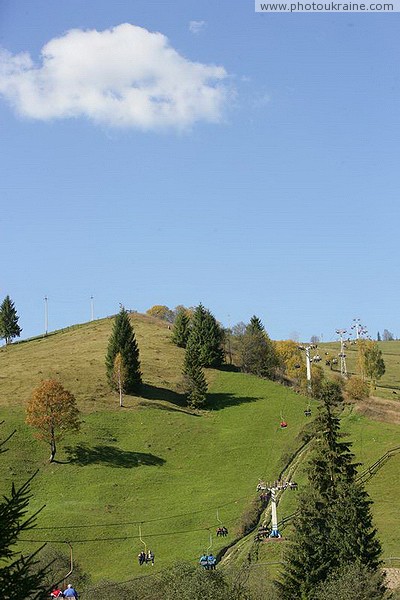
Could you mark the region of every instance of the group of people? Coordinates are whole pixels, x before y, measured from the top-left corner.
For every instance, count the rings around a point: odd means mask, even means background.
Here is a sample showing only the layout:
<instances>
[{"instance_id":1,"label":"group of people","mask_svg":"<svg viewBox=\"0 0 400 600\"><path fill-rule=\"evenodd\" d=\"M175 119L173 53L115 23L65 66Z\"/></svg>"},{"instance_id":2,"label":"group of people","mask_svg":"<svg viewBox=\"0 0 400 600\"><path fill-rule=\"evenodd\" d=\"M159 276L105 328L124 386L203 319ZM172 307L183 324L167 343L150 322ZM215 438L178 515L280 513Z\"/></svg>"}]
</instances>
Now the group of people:
<instances>
[{"instance_id":1,"label":"group of people","mask_svg":"<svg viewBox=\"0 0 400 600\"><path fill-rule=\"evenodd\" d=\"M217 561L215 556L212 553L208 555L205 552L201 557L199 562L202 567L207 570L215 570Z\"/></svg>"},{"instance_id":2,"label":"group of people","mask_svg":"<svg viewBox=\"0 0 400 600\"><path fill-rule=\"evenodd\" d=\"M226 537L228 534L228 529L224 526L220 527L218 527L216 531L216 536L219 537Z\"/></svg>"},{"instance_id":3,"label":"group of people","mask_svg":"<svg viewBox=\"0 0 400 600\"><path fill-rule=\"evenodd\" d=\"M138 555L138 560L140 567L144 564L151 563L153 567L154 565L154 553L149 549L146 554L146 552L145 551L141 551Z\"/></svg>"},{"instance_id":4,"label":"group of people","mask_svg":"<svg viewBox=\"0 0 400 600\"><path fill-rule=\"evenodd\" d=\"M78 600L78 595L77 591L73 588L72 584L68 584L66 589L63 591L60 589L56 587L51 592L50 596L53 600L57 598L74 598Z\"/></svg>"},{"instance_id":5,"label":"group of people","mask_svg":"<svg viewBox=\"0 0 400 600\"><path fill-rule=\"evenodd\" d=\"M298 484L295 482L284 480L277 480L270 484L266 484L263 480L259 480L256 490L268 493L271 489L280 490L286 490L287 488L297 490Z\"/></svg>"},{"instance_id":6,"label":"group of people","mask_svg":"<svg viewBox=\"0 0 400 600\"><path fill-rule=\"evenodd\" d=\"M255 536L255 541L260 541L264 539L269 537L270 531L271 530L267 527L263 525L261 525L258 529L258 530Z\"/></svg>"}]
</instances>

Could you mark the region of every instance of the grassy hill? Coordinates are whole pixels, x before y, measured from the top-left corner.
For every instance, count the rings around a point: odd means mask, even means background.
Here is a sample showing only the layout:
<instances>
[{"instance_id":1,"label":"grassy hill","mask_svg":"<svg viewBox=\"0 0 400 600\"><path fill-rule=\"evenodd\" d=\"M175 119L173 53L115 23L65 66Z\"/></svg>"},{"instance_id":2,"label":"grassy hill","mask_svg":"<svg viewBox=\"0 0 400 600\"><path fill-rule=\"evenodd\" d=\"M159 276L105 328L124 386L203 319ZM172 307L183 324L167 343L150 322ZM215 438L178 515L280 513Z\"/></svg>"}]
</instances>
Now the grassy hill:
<instances>
[{"instance_id":1,"label":"grassy hill","mask_svg":"<svg viewBox=\"0 0 400 600\"><path fill-rule=\"evenodd\" d=\"M378 342L378 345L382 352L385 364L386 370L385 374L378 383L375 393L376 396L388 399L400 399L400 340L394 340L396 341ZM349 373L356 373L357 369L356 363L357 357L357 346L354 344L347 344L346 353L346 360L347 368ZM338 342L320 344L318 351L324 359L323 353L328 352L333 356L337 356L340 351L340 342ZM334 367L340 372L340 358L339 364Z\"/></svg>"},{"instance_id":2,"label":"grassy hill","mask_svg":"<svg viewBox=\"0 0 400 600\"><path fill-rule=\"evenodd\" d=\"M150 571L150 566L139 568L136 557L142 546L138 536L140 524L144 541L156 554L156 571L180 559L195 561L210 544L210 535L218 525L217 514L230 531L228 542L232 540L253 497L258 478L275 479L287 459L299 444L299 434L306 420L303 413L307 400L276 383L229 371L208 371L211 411L200 413L189 411L178 391L183 352L170 343L170 332L165 323L135 313L132 318L140 349L145 386L143 397L127 397L123 410L118 407L118 397L108 389L105 377L104 358L113 320L106 319L76 327L48 337L0 349L0 420L5 419L4 434L16 428L17 434L8 444L10 451L0 459L1 494L8 491L11 481L22 482L39 467L39 473L32 483L34 495L31 505L32 511L46 504L38 520L38 528L24 536L23 550L37 548L42 540L60 549L71 540L75 556L94 579L106 578L123 580ZM25 405L31 391L42 379L55 376L76 395L83 419L82 430L64 441L57 455L58 463L48 464L48 447L34 439L33 433L24 422ZM369 485L376 504L375 513L386 553L398 553L399 519L391 508L400 490L400 482L394 476L394 462L382 470ZM374 462L383 452L398 443L398 426L388 423L375 423L349 410L345 420L345 429L354 438L357 455L367 464ZM293 511L295 495L285 495L280 507L280 517ZM214 537L212 551L216 551L227 542ZM289 428L280 430L281 415L289 422Z\"/></svg>"}]
</instances>

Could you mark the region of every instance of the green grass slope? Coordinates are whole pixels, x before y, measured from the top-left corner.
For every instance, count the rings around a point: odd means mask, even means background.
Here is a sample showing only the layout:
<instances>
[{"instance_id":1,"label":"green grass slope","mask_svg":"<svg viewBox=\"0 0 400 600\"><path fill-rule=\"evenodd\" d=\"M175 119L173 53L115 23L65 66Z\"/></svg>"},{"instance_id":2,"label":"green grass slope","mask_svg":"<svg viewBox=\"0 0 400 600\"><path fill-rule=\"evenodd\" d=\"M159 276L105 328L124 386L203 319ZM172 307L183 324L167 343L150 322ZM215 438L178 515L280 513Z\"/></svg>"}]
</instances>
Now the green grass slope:
<instances>
[{"instance_id":1,"label":"green grass slope","mask_svg":"<svg viewBox=\"0 0 400 600\"><path fill-rule=\"evenodd\" d=\"M394 340L396 341L378 342L378 346L382 352L383 358L385 363L386 371L384 375L378 383L376 390L374 394L380 397L393 400L400 399L400 340ZM357 346L354 344L348 344L346 350L346 360L348 373L357 373ZM324 360L324 352L328 352L333 356L337 356L340 351L340 342L333 342L319 345L318 351ZM338 364L335 369L340 371L340 358Z\"/></svg>"},{"instance_id":2,"label":"green grass slope","mask_svg":"<svg viewBox=\"0 0 400 600\"><path fill-rule=\"evenodd\" d=\"M135 313L132 317L140 349L145 386L144 397L126 397L124 408L119 409L117 396L105 385L104 358L113 320L107 319L84 325L51 336L0 350L0 420L5 419L2 434L17 428L17 433L8 444L10 451L0 458L0 493L8 493L11 481L22 482L39 467L39 473L32 483L32 511L46 504L38 519L38 528L25 536L21 549L32 550L44 541L62 550L67 540L72 542L75 557L95 579L106 578L121 580L161 569L180 559L196 561L201 552L210 545L210 536L218 525L217 514L230 531L228 542L233 539L243 512L254 497L258 478L275 479L287 458L299 444L298 434L306 421L303 412L307 402L304 398L277 384L254 377L227 371L208 371L211 411L196 414L186 408L178 392L183 352L171 344L169 331L164 323ZM33 387L46 377L56 377L75 394L83 417L82 431L67 438L60 446L56 464L48 464L48 447L34 439L32 430L24 423L26 401ZM395 425L369 422L363 417L350 413L346 418L346 429L355 439L355 450L369 463L395 444L397 429ZM395 538L400 530L395 514L387 521L391 498L396 499L400 483L385 484L385 470L376 477L383 477L384 493L380 492L375 509L387 552L395 552ZM156 555L156 567L138 567L136 557L142 546L138 536L140 524L143 538ZM281 505L281 516L292 512L295 495L286 496ZM227 542L213 537L213 552ZM280 429L281 414L289 422L288 429Z\"/></svg>"}]
</instances>

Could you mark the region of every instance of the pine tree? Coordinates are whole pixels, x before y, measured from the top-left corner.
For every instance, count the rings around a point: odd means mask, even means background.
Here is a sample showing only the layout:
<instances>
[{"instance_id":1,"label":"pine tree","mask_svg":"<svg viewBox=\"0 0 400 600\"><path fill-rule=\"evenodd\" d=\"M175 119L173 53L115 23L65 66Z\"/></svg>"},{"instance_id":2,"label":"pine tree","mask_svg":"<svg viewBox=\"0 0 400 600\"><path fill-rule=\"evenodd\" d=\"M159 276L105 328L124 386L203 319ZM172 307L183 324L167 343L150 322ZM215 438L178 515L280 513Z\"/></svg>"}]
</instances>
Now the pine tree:
<instances>
[{"instance_id":1,"label":"pine tree","mask_svg":"<svg viewBox=\"0 0 400 600\"><path fill-rule=\"evenodd\" d=\"M186 348L187 343L190 333L190 320L185 309L181 309L177 314L174 324L173 328L172 337L172 342L179 347Z\"/></svg>"},{"instance_id":2,"label":"pine tree","mask_svg":"<svg viewBox=\"0 0 400 600\"><path fill-rule=\"evenodd\" d=\"M206 367L219 367L223 363L224 357L224 353L222 345L223 337L223 333L214 316L201 303L195 310L192 319L191 326L191 330L188 343L196 345L199 353L199 358L201 366Z\"/></svg>"},{"instance_id":3,"label":"pine tree","mask_svg":"<svg viewBox=\"0 0 400 600\"><path fill-rule=\"evenodd\" d=\"M200 408L205 405L207 394L207 382L201 365L199 348L190 337L186 350L184 362L183 375L184 389L190 405L195 408Z\"/></svg>"},{"instance_id":4,"label":"pine tree","mask_svg":"<svg viewBox=\"0 0 400 600\"><path fill-rule=\"evenodd\" d=\"M377 333L377 340L378 342L381 341L381 336L379 330Z\"/></svg>"},{"instance_id":5,"label":"pine tree","mask_svg":"<svg viewBox=\"0 0 400 600\"><path fill-rule=\"evenodd\" d=\"M340 431L340 421L335 412L336 400L334 390L329 398L329 387L326 383L326 391L320 411L314 425L316 434L314 452L308 467L309 484L300 496L299 509L294 525L294 532L285 561L282 595L285 600L307 599L311 600L315 597L317 586L325 581L335 569L339 569L349 563L358 563L372 572L378 569L381 550L372 521L370 508L371 502L361 484L356 482L357 464L353 462L354 456L350 449L351 443L343 440Z\"/></svg>"},{"instance_id":6,"label":"pine tree","mask_svg":"<svg viewBox=\"0 0 400 600\"><path fill-rule=\"evenodd\" d=\"M239 358L241 370L247 373L251 373L261 377L273 379L280 364L280 360L273 344L265 330L263 325L260 319L254 315L246 327L244 334L240 336L239 343Z\"/></svg>"},{"instance_id":7,"label":"pine tree","mask_svg":"<svg viewBox=\"0 0 400 600\"><path fill-rule=\"evenodd\" d=\"M247 333L250 333L265 332L265 329L260 319L255 315L253 315L249 323L246 328Z\"/></svg>"},{"instance_id":8,"label":"pine tree","mask_svg":"<svg viewBox=\"0 0 400 600\"><path fill-rule=\"evenodd\" d=\"M7 294L0 308L0 338L5 339L6 344L9 344L14 337L19 337L22 331L18 324L19 318L16 311L14 303Z\"/></svg>"},{"instance_id":9,"label":"pine tree","mask_svg":"<svg viewBox=\"0 0 400 600\"><path fill-rule=\"evenodd\" d=\"M142 382L142 375L140 370L139 349L136 340L134 331L127 312L122 306L120 312L116 315L112 333L109 340L106 358L106 365L107 375L110 386L114 389L118 389L114 376L115 356L120 353L126 372L124 383L124 390L127 394L140 392Z\"/></svg>"},{"instance_id":10,"label":"pine tree","mask_svg":"<svg viewBox=\"0 0 400 600\"><path fill-rule=\"evenodd\" d=\"M12 485L10 497L3 495L0 501L0 587L2 600L39 600L46 596L46 586L42 583L47 568L38 568L36 557L38 551L28 556L20 555L15 546L21 534L34 528L36 517L39 511L29 517L26 517L31 496L30 483L34 476L18 488ZM0 443L0 453L5 451L2 447L5 441ZM6 441L12 436L9 436Z\"/></svg>"}]
</instances>

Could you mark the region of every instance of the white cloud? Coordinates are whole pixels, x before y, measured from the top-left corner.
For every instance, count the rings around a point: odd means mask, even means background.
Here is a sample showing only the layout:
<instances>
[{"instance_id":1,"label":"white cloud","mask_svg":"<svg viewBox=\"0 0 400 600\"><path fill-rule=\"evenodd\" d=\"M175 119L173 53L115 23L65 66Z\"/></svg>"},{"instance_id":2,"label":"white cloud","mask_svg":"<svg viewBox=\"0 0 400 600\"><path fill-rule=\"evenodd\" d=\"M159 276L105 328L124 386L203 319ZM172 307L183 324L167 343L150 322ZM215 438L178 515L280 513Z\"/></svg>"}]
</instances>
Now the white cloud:
<instances>
[{"instance_id":1,"label":"white cloud","mask_svg":"<svg viewBox=\"0 0 400 600\"><path fill-rule=\"evenodd\" d=\"M126 23L105 31L72 29L61 37L50 40L41 50L41 65L35 65L28 53L13 55L5 50L0 51L0 93L15 109L20 115L35 119L44 120L85 116L96 123L122 127L134 127L147 130L171 128L184 129L199 121L220 122L230 95L226 82L228 75L223 67L192 62L186 59L170 46L168 39L160 33L153 33L143 28Z\"/></svg>"},{"instance_id":2,"label":"white cloud","mask_svg":"<svg viewBox=\"0 0 400 600\"><path fill-rule=\"evenodd\" d=\"M196 21L194 20L189 22L189 29L193 34L197 34L201 32L205 27L206 26L206 22L204 21Z\"/></svg>"}]
</instances>

